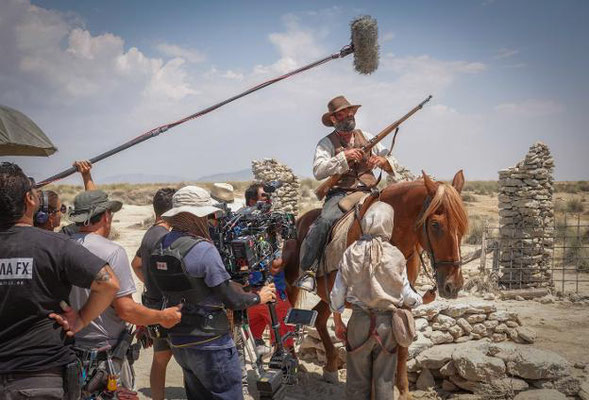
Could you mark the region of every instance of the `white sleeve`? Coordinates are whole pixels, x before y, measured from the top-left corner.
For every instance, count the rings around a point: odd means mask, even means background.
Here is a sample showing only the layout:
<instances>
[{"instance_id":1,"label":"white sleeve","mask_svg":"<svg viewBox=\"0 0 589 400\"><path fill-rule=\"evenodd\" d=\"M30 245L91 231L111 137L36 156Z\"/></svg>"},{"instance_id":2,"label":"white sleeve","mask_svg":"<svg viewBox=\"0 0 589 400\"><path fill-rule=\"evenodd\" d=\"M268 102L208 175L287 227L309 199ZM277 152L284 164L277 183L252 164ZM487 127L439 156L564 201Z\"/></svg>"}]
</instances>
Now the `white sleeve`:
<instances>
[{"instance_id":1,"label":"white sleeve","mask_svg":"<svg viewBox=\"0 0 589 400\"><path fill-rule=\"evenodd\" d=\"M401 294L403 299L403 304L411 309L419 306L423 304L423 301L421 296L413 290L409 282L407 277L406 272L403 272L402 279L403 277L403 286Z\"/></svg>"},{"instance_id":2,"label":"white sleeve","mask_svg":"<svg viewBox=\"0 0 589 400\"><path fill-rule=\"evenodd\" d=\"M334 155L335 151L332 144L326 136L318 144L316 148L313 164L313 174L317 180L321 180L333 175L342 174L349 170L349 166L343 152Z\"/></svg>"},{"instance_id":3,"label":"white sleeve","mask_svg":"<svg viewBox=\"0 0 589 400\"><path fill-rule=\"evenodd\" d=\"M395 176L396 165L397 163L396 159L392 155L388 155L389 149L383 146L381 141L374 146L372 150L375 155L385 157L389 163L391 167L391 171L393 171L389 174ZM369 133L363 131L364 137L365 135L366 140L370 141L374 136Z\"/></svg>"},{"instance_id":4,"label":"white sleeve","mask_svg":"<svg viewBox=\"0 0 589 400\"><path fill-rule=\"evenodd\" d=\"M338 271L336 277L333 287L330 293L330 308L332 312L342 313L345 309L345 299L347 288L343 279L340 271Z\"/></svg>"}]
</instances>

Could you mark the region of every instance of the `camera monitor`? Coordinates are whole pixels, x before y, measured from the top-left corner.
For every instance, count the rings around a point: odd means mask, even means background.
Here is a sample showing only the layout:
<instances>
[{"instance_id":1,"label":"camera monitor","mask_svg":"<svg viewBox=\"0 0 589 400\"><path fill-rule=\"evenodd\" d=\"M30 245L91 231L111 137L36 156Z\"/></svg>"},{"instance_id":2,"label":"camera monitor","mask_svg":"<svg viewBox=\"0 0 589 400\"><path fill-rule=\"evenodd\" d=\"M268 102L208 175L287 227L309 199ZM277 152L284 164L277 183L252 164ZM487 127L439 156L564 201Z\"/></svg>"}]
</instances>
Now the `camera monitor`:
<instances>
[{"instance_id":1,"label":"camera monitor","mask_svg":"<svg viewBox=\"0 0 589 400\"><path fill-rule=\"evenodd\" d=\"M288 312L284 322L288 325L305 325L310 326L314 325L318 313L314 310L310 310L294 308L291 308Z\"/></svg>"}]
</instances>

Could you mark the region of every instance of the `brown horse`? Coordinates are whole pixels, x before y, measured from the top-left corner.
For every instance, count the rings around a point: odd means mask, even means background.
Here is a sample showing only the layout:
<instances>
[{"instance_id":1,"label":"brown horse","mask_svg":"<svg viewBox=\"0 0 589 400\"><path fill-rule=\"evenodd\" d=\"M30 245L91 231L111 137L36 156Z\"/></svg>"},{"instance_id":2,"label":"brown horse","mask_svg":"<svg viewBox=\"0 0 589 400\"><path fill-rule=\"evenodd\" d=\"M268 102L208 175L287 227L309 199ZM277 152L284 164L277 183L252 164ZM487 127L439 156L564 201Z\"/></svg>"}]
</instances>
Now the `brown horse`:
<instances>
[{"instance_id":1,"label":"brown horse","mask_svg":"<svg viewBox=\"0 0 589 400\"><path fill-rule=\"evenodd\" d=\"M361 216L373 202L379 200L390 204L394 210L394 229L391 241L404 255L407 261L407 272L409 281L414 284L420 271L419 254L423 248L429 254L439 292L442 297L454 299L463 285L460 254L460 244L467 227L467 217L460 195L464 182L464 174L460 171L455 174L452 185L433 181L423 172L423 180L389 185L381 191L379 198L369 198L362 207ZM327 362L323 372L328 375L338 371L336 352L327 329L327 321L331 313L329 307L329 295L337 273L333 272L325 276L319 277L317 281L317 293L322 300L313 308L319 313L315 325L326 351ZM319 215L321 210L315 209L304 214L297 221L298 238L285 243L282 256L285 267L286 278L289 285L289 298L294 305L300 292L293 285L299 275L299 253L302 242L312 223ZM406 364L408 353L407 348L398 347L397 383L402 399L409 398ZM348 234L348 246L360 236L359 221L354 221Z\"/></svg>"}]
</instances>

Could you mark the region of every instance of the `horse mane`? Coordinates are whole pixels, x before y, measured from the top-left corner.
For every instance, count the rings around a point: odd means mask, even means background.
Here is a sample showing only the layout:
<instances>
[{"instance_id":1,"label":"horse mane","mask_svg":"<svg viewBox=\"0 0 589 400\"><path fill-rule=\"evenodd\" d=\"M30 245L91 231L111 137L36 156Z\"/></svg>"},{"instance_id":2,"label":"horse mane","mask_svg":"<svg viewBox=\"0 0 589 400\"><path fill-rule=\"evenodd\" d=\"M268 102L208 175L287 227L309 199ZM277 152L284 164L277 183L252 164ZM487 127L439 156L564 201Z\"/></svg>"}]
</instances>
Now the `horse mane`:
<instances>
[{"instance_id":1,"label":"horse mane","mask_svg":"<svg viewBox=\"0 0 589 400\"><path fill-rule=\"evenodd\" d=\"M417 222L417 226L421 226L425 223L426 219L432 215L442 206L448 218L448 227L451 232L455 232L462 236L466 233L468 226L468 218L460 195L456 189L451 185L447 183L439 182L437 188L436 192L431 200L429 205Z\"/></svg>"}]
</instances>

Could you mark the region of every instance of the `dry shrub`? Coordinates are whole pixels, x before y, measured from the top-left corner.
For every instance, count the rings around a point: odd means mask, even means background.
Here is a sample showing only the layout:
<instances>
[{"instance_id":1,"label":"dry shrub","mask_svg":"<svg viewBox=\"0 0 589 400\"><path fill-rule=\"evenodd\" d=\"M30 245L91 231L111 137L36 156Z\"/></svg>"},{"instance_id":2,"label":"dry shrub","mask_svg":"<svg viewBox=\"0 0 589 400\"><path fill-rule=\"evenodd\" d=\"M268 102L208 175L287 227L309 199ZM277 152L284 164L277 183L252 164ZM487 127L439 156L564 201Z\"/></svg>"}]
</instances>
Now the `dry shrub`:
<instances>
[{"instance_id":1,"label":"dry shrub","mask_svg":"<svg viewBox=\"0 0 589 400\"><path fill-rule=\"evenodd\" d=\"M472 194L467 192L465 192L461 194L461 195L463 202L470 202L470 203L478 201L476 197Z\"/></svg>"},{"instance_id":2,"label":"dry shrub","mask_svg":"<svg viewBox=\"0 0 589 400\"><path fill-rule=\"evenodd\" d=\"M476 215L474 216L469 216L469 227L467 235L465 241L468 244L476 245L482 243L482 238L483 232L485 228L485 222L480 216Z\"/></svg>"},{"instance_id":3,"label":"dry shrub","mask_svg":"<svg viewBox=\"0 0 589 400\"><path fill-rule=\"evenodd\" d=\"M572 198L568 200L567 200L566 204L565 209L566 212L574 214L578 214L583 213L584 209L584 205L582 199L576 198Z\"/></svg>"}]
</instances>

